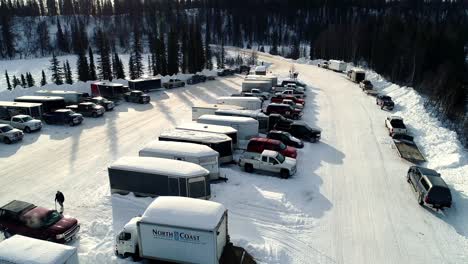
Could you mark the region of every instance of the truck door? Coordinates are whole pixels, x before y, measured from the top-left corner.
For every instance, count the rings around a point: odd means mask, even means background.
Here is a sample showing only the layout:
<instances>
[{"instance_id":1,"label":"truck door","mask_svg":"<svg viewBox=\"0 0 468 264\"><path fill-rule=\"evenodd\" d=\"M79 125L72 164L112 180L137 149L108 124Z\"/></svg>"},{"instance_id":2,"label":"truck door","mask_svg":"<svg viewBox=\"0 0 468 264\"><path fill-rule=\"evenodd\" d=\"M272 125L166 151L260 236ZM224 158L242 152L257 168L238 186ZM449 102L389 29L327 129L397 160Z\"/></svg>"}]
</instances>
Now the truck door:
<instances>
[{"instance_id":1,"label":"truck door","mask_svg":"<svg viewBox=\"0 0 468 264\"><path fill-rule=\"evenodd\" d=\"M168 195L179 196L180 196L179 181L179 179L177 178L168 178Z\"/></svg>"}]
</instances>

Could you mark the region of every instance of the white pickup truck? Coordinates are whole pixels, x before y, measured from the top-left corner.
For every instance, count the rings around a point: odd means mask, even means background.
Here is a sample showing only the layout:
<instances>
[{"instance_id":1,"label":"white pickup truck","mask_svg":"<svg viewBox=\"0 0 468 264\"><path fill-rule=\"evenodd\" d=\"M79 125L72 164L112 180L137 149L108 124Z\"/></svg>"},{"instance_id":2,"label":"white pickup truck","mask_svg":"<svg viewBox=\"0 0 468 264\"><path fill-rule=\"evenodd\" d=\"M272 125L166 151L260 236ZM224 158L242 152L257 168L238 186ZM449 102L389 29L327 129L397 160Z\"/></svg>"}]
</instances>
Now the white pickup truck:
<instances>
[{"instance_id":1,"label":"white pickup truck","mask_svg":"<svg viewBox=\"0 0 468 264\"><path fill-rule=\"evenodd\" d=\"M396 134L407 134L407 129L403 121L403 118L398 116L388 116L385 121L385 126L387 127L389 131L389 135L392 136Z\"/></svg>"},{"instance_id":2,"label":"white pickup truck","mask_svg":"<svg viewBox=\"0 0 468 264\"><path fill-rule=\"evenodd\" d=\"M284 86L277 86L273 87L273 91L276 92L282 92L286 90L293 90L295 91L304 93L305 90L304 87L301 87L294 84L287 84Z\"/></svg>"},{"instance_id":3,"label":"white pickup truck","mask_svg":"<svg viewBox=\"0 0 468 264\"><path fill-rule=\"evenodd\" d=\"M239 160L239 166L244 168L245 171L250 173L256 170L267 172L279 173L281 177L286 179L295 174L296 172L296 160L292 158L285 157L281 154L275 151L268 150L264 150L261 154L257 153L249 152L244 153Z\"/></svg>"},{"instance_id":4,"label":"white pickup truck","mask_svg":"<svg viewBox=\"0 0 468 264\"><path fill-rule=\"evenodd\" d=\"M33 131L37 131L41 129L42 127L42 122L39 120L35 119L28 115L17 115L10 118L12 119L9 120L1 120L0 118L0 124L6 124L10 125L14 128L16 128L22 130L27 133L29 133Z\"/></svg>"},{"instance_id":5,"label":"white pickup truck","mask_svg":"<svg viewBox=\"0 0 468 264\"><path fill-rule=\"evenodd\" d=\"M290 89L288 89L281 92L277 92L274 94L279 95L287 95L294 96L294 97L303 99L305 97L305 93L301 91Z\"/></svg>"}]
</instances>

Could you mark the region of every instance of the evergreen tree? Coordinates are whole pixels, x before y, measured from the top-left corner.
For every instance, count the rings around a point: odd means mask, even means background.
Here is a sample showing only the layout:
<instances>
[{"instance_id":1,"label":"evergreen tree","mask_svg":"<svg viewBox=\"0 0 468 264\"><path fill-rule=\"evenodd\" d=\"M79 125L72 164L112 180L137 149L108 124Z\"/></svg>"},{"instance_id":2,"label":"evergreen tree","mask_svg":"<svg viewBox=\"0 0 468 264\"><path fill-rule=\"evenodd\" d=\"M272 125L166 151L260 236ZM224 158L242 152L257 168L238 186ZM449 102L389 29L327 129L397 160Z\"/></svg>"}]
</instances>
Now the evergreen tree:
<instances>
[{"instance_id":1,"label":"evergreen tree","mask_svg":"<svg viewBox=\"0 0 468 264\"><path fill-rule=\"evenodd\" d=\"M120 58L119 57L117 52L114 52L114 55L112 59L113 73L114 78L119 79L125 79L125 75L123 67L123 64Z\"/></svg>"},{"instance_id":2,"label":"evergreen tree","mask_svg":"<svg viewBox=\"0 0 468 264\"><path fill-rule=\"evenodd\" d=\"M210 29L210 23L207 22L206 26L205 39L205 53L206 59L205 57L206 65L205 67L210 70L214 69L213 68L212 61L212 57L211 50L209 45L211 41L210 34L211 34Z\"/></svg>"},{"instance_id":3,"label":"evergreen tree","mask_svg":"<svg viewBox=\"0 0 468 264\"><path fill-rule=\"evenodd\" d=\"M97 80L97 76L96 69L94 61L93 51L92 51L91 47L88 48L89 58L89 72L88 79L91 80Z\"/></svg>"},{"instance_id":4,"label":"evergreen tree","mask_svg":"<svg viewBox=\"0 0 468 264\"><path fill-rule=\"evenodd\" d=\"M161 25L158 49L157 65L159 66L158 68L158 72L163 76L167 75L167 67L166 50L164 38L164 34Z\"/></svg>"},{"instance_id":5,"label":"evergreen tree","mask_svg":"<svg viewBox=\"0 0 468 264\"><path fill-rule=\"evenodd\" d=\"M44 56L50 52L50 40L48 26L46 21L42 21L40 22L39 22L37 27L38 43L41 54L41 56Z\"/></svg>"},{"instance_id":6,"label":"evergreen tree","mask_svg":"<svg viewBox=\"0 0 468 264\"><path fill-rule=\"evenodd\" d=\"M12 58L15 56L16 51L14 43L14 36L15 36L12 31L12 27L11 20L10 16L7 14L0 14L1 18L1 23L2 33L0 45L3 44L3 48L7 57Z\"/></svg>"},{"instance_id":7,"label":"evergreen tree","mask_svg":"<svg viewBox=\"0 0 468 264\"><path fill-rule=\"evenodd\" d=\"M28 87L27 86L27 84L24 74L21 74L21 86L24 88Z\"/></svg>"},{"instance_id":8,"label":"evergreen tree","mask_svg":"<svg viewBox=\"0 0 468 264\"><path fill-rule=\"evenodd\" d=\"M7 84L7 88L8 90L12 90L12 88L9 76L7 71L5 71L5 76Z\"/></svg>"},{"instance_id":9,"label":"evergreen tree","mask_svg":"<svg viewBox=\"0 0 468 264\"><path fill-rule=\"evenodd\" d=\"M38 0L39 4L40 14L41 16L45 16L47 15L43 0Z\"/></svg>"},{"instance_id":10,"label":"evergreen tree","mask_svg":"<svg viewBox=\"0 0 468 264\"><path fill-rule=\"evenodd\" d=\"M47 84L47 81L46 76L44 70L42 70L42 74L41 83L40 82L41 86L43 86Z\"/></svg>"},{"instance_id":11,"label":"evergreen tree","mask_svg":"<svg viewBox=\"0 0 468 264\"><path fill-rule=\"evenodd\" d=\"M220 69L224 68L225 60L225 52L224 43L224 39L222 36L221 41L221 49L220 53L219 60L218 68Z\"/></svg>"},{"instance_id":12,"label":"evergreen tree","mask_svg":"<svg viewBox=\"0 0 468 264\"><path fill-rule=\"evenodd\" d=\"M65 83L69 84L73 84L73 80L71 68L67 59L65 64L64 62L65 79Z\"/></svg>"},{"instance_id":13,"label":"evergreen tree","mask_svg":"<svg viewBox=\"0 0 468 264\"><path fill-rule=\"evenodd\" d=\"M58 20L57 18L57 28L56 37L57 47L60 51L64 53L68 53L69 51L69 44L66 35L62 30L62 29L59 18Z\"/></svg>"},{"instance_id":14,"label":"evergreen tree","mask_svg":"<svg viewBox=\"0 0 468 264\"><path fill-rule=\"evenodd\" d=\"M134 56L132 55L130 55L129 60L129 75L131 80L133 80L137 78L135 68L134 60Z\"/></svg>"},{"instance_id":15,"label":"evergreen tree","mask_svg":"<svg viewBox=\"0 0 468 264\"><path fill-rule=\"evenodd\" d=\"M21 81L14 75L13 76L13 89L17 88L16 87L21 85Z\"/></svg>"},{"instance_id":16,"label":"evergreen tree","mask_svg":"<svg viewBox=\"0 0 468 264\"><path fill-rule=\"evenodd\" d=\"M49 68L49 69L52 73L52 77L51 78L52 82L58 85L62 85L63 83L63 70L60 66L60 64L55 54L53 52L52 57L52 58L50 61L51 65Z\"/></svg>"},{"instance_id":17,"label":"evergreen tree","mask_svg":"<svg viewBox=\"0 0 468 264\"><path fill-rule=\"evenodd\" d=\"M179 50L178 37L176 31L176 30L171 29L168 36L168 62L167 66L168 70L168 74L171 75L177 74L179 70Z\"/></svg>"},{"instance_id":18,"label":"evergreen tree","mask_svg":"<svg viewBox=\"0 0 468 264\"><path fill-rule=\"evenodd\" d=\"M133 35L133 52L131 56L132 57L133 71L131 75L130 74L131 78L136 79L140 78L144 74L143 67L143 59L142 54L143 50L141 40L141 34L138 28L137 24L135 24Z\"/></svg>"},{"instance_id":19,"label":"evergreen tree","mask_svg":"<svg viewBox=\"0 0 468 264\"><path fill-rule=\"evenodd\" d=\"M91 79L89 77L90 71L88 61L84 52L80 52L78 55L77 64L77 68L78 80L85 82Z\"/></svg>"},{"instance_id":20,"label":"evergreen tree","mask_svg":"<svg viewBox=\"0 0 468 264\"><path fill-rule=\"evenodd\" d=\"M47 0L47 8L48 12L47 12L49 16L57 16L58 14L58 9L57 5L56 0Z\"/></svg>"},{"instance_id":21,"label":"evergreen tree","mask_svg":"<svg viewBox=\"0 0 468 264\"><path fill-rule=\"evenodd\" d=\"M313 39L311 39L309 49L309 57L311 60L315 59L314 54L314 43Z\"/></svg>"},{"instance_id":22,"label":"evergreen tree","mask_svg":"<svg viewBox=\"0 0 468 264\"><path fill-rule=\"evenodd\" d=\"M32 87L35 86L35 81L31 73L29 71L26 75L26 80L28 87Z\"/></svg>"}]
</instances>

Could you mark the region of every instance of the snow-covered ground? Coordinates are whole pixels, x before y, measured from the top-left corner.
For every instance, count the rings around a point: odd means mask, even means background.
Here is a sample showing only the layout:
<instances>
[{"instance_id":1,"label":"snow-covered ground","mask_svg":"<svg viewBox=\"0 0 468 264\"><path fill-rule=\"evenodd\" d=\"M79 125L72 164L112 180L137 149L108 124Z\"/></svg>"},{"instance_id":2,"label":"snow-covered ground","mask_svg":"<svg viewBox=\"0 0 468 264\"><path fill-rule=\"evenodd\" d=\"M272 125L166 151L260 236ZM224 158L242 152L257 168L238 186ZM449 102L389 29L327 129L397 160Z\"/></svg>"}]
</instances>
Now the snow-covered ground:
<instances>
[{"instance_id":1,"label":"snow-covered ground","mask_svg":"<svg viewBox=\"0 0 468 264\"><path fill-rule=\"evenodd\" d=\"M289 180L242 172L236 165L221 168L221 174L229 178L229 182L212 185L212 200L223 203L229 209L229 231L233 241L248 249L260 263L468 263L468 182L465 175L468 170L467 155L452 132L440 127L440 123L426 113L417 94L410 89L393 85L370 73L372 79L379 89L393 97L397 106L394 112L404 117L428 161L427 166L438 170L451 187L455 206L444 213L437 213L419 206L405 178L409 163L400 159L392 147L384 125L384 119L389 113L376 108L374 99L363 94L356 84L349 82L345 75L321 69L311 65L296 63L295 67L301 79L309 85L304 121L323 129L322 140L319 144L306 144L304 149L299 150L298 173ZM77 127L45 126L42 132L26 135L24 142L12 145L0 145L0 182L2 186L0 205L12 199L20 199L51 207L56 190L62 190L66 196L65 213L78 217L82 225L78 240L72 244L78 246L81 263L113 263L130 261L117 259L113 254L115 233L132 217L142 213L152 199L129 196L110 195L106 167L120 156L134 156L147 142L156 138L161 131L191 120L191 106L199 102L215 102L216 97L239 92L242 79L237 76L178 89L151 93L152 103L148 105L122 104L100 119L86 119L83 125ZM272 64L271 70L282 75L287 74L293 62L269 55L259 54L259 59Z\"/></svg>"}]
</instances>

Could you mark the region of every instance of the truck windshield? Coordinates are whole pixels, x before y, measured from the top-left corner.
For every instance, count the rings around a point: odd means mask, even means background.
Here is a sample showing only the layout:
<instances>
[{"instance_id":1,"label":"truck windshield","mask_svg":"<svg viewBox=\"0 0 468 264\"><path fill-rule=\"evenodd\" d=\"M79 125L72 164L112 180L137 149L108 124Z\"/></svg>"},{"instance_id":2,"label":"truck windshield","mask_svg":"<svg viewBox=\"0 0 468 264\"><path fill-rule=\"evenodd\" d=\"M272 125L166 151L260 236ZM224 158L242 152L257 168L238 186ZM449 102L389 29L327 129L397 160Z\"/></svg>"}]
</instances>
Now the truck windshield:
<instances>
[{"instance_id":1,"label":"truck windshield","mask_svg":"<svg viewBox=\"0 0 468 264\"><path fill-rule=\"evenodd\" d=\"M283 163L285 159L285 158L282 154L278 153L278 156L277 154L276 158L280 163Z\"/></svg>"},{"instance_id":2,"label":"truck windshield","mask_svg":"<svg viewBox=\"0 0 468 264\"><path fill-rule=\"evenodd\" d=\"M1 128L0 129L2 132L7 132L12 130L12 127L8 126L5 126Z\"/></svg>"},{"instance_id":3,"label":"truck windshield","mask_svg":"<svg viewBox=\"0 0 468 264\"><path fill-rule=\"evenodd\" d=\"M23 120L21 121L26 122L33 120L33 118L32 118L28 116L29 117L25 117L21 119Z\"/></svg>"},{"instance_id":4,"label":"truck windshield","mask_svg":"<svg viewBox=\"0 0 468 264\"><path fill-rule=\"evenodd\" d=\"M48 213L47 216L42 219L41 225L42 227L46 227L50 226L54 224L58 221L63 217L61 214L54 210Z\"/></svg>"},{"instance_id":5,"label":"truck windshield","mask_svg":"<svg viewBox=\"0 0 468 264\"><path fill-rule=\"evenodd\" d=\"M391 124L394 128L402 128L402 129L406 128L402 120L396 119L397 120L393 120L392 119Z\"/></svg>"}]
</instances>

